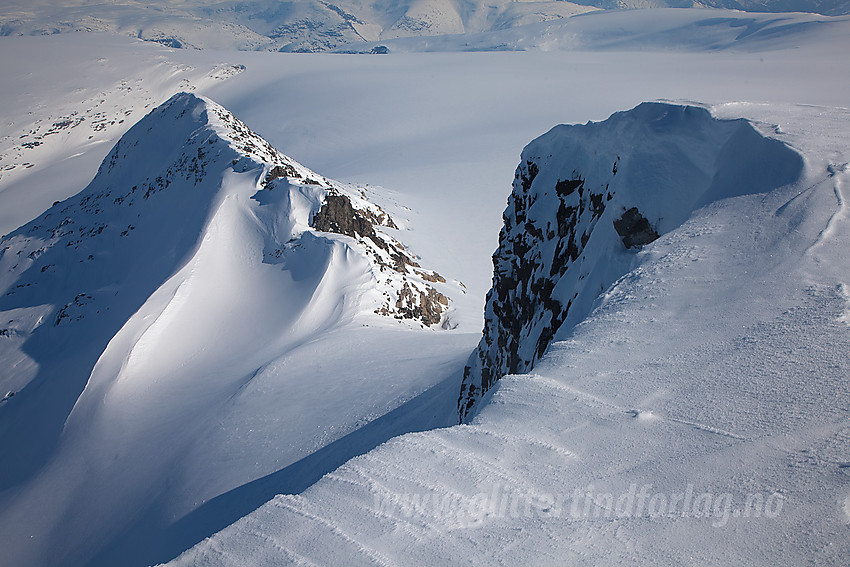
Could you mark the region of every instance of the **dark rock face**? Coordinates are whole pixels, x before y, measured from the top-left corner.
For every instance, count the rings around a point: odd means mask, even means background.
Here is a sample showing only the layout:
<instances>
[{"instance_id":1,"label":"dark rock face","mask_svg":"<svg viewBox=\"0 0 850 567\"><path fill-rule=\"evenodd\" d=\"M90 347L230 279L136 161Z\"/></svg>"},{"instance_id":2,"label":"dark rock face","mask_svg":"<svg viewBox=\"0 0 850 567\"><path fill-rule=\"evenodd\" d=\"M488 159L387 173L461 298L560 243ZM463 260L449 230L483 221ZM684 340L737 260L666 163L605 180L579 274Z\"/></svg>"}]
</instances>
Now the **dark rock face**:
<instances>
[{"instance_id":1,"label":"dark rock face","mask_svg":"<svg viewBox=\"0 0 850 567\"><path fill-rule=\"evenodd\" d=\"M438 273L422 268L407 251L402 244L375 227L397 228L391 217L375 205L373 210L355 207L348 196L329 190L321 207L312 217L311 226L319 231L340 234L354 238L364 246L368 255L381 271L389 270L401 275L394 298L390 298L375 312L381 315L420 321L425 326L439 324L449 304L449 299L428 283L445 283L445 279Z\"/></svg>"},{"instance_id":2,"label":"dark rock face","mask_svg":"<svg viewBox=\"0 0 850 567\"><path fill-rule=\"evenodd\" d=\"M418 321L424 326L431 326L442 322L450 300L434 288L433 283L447 283L440 274L422 267L400 242L384 229L399 229L392 218L380 206L368 201L362 189L340 186L289 160L286 156L278 155L263 181L264 188L271 192L279 190L279 179L285 178L288 183L300 186L316 186L321 194L321 205L312 214L308 224L317 231L342 235L353 238L375 267L384 300L374 313L398 319ZM254 141L249 146L254 151L267 151L263 143ZM236 142L248 144L238 137ZM279 254L280 250L271 252L273 256Z\"/></svg>"},{"instance_id":3,"label":"dark rock face","mask_svg":"<svg viewBox=\"0 0 850 567\"><path fill-rule=\"evenodd\" d=\"M631 248L637 246L642 246L650 243L657 239L659 235L650 225L649 221L644 217L640 213L636 207L633 207L624 212L622 216L613 222L615 229L621 238L626 248Z\"/></svg>"},{"instance_id":4,"label":"dark rock face","mask_svg":"<svg viewBox=\"0 0 850 567\"><path fill-rule=\"evenodd\" d=\"M533 159L527 159L518 167L500 235L498 250L493 255L494 273L492 290L488 293L483 337L465 369L458 410L461 420L466 417L479 397L504 375L528 371L542 354L565 321L573 304L572 297L565 299L554 292L561 279L580 258L611 197L605 185L592 189L576 170L568 179L557 179L546 188L538 176L541 169Z\"/></svg>"},{"instance_id":5,"label":"dark rock face","mask_svg":"<svg viewBox=\"0 0 850 567\"><path fill-rule=\"evenodd\" d=\"M269 171L263 183L267 186L274 179L282 177L287 177L299 179L302 177L291 164L284 164L275 166Z\"/></svg>"},{"instance_id":6,"label":"dark rock face","mask_svg":"<svg viewBox=\"0 0 850 567\"><path fill-rule=\"evenodd\" d=\"M765 137L744 120L717 120L703 108L646 102L629 111L616 113L604 122L557 126L524 149L503 216L504 223L494 257L493 285L486 299L484 335L466 365L457 407L461 422L469 419L482 396L504 375L529 372L554 339L567 336L571 328L589 315L601 293L634 267L635 252L686 221L695 209L716 200L767 191L796 181L804 166L799 155L779 141Z\"/></svg>"},{"instance_id":7,"label":"dark rock face","mask_svg":"<svg viewBox=\"0 0 850 567\"><path fill-rule=\"evenodd\" d=\"M448 306L448 298L436 291L433 287L427 286L425 291L416 290L412 289L409 283L405 281L395 303L396 311L401 318L408 319L419 319L427 326L440 323L444 309Z\"/></svg>"},{"instance_id":8,"label":"dark rock face","mask_svg":"<svg viewBox=\"0 0 850 567\"><path fill-rule=\"evenodd\" d=\"M358 236L375 240L375 233L372 223L368 220L358 211L353 208L350 199L342 195L333 195L329 194L321 208L313 217L312 226L320 231L336 233L354 237Z\"/></svg>"}]
</instances>

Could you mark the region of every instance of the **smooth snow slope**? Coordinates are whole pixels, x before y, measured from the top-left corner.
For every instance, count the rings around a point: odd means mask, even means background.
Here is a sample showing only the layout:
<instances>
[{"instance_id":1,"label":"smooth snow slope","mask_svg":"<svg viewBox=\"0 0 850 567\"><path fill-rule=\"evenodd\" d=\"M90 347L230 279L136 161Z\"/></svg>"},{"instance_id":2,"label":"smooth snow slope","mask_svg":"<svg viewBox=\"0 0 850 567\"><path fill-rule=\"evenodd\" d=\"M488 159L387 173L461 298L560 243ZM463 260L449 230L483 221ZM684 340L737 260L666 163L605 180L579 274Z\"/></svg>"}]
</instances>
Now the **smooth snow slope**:
<instances>
[{"instance_id":1,"label":"smooth snow slope","mask_svg":"<svg viewBox=\"0 0 850 567\"><path fill-rule=\"evenodd\" d=\"M435 392L414 401L415 397L452 376L469 343L462 336L376 315L388 304L391 317L404 289L420 289L428 273L422 268L405 275L387 266L398 260L390 230L374 225L383 248L369 249L365 240L313 230L309 225L333 194L389 223L382 211L366 202L366 189L331 182L281 155L216 103L182 92L150 113L115 144L89 187L0 240L1 386L8 395L0 407L0 534L5 560L15 565L68 565L154 562L174 555L214 529L223 527L279 491L299 490L332 467L402 431L447 423ZM186 516L217 496L226 500L196 520ZM433 282L436 287L459 294L452 284ZM241 486L241 498L225 496ZM381 427L365 427L383 416ZM266 476L263 486L246 486ZM390 412L407 404L401 416Z\"/></svg>"},{"instance_id":2,"label":"smooth snow slope","mask_svg":"<svg viewBox=\"0 0 850 567\"><path fill-rule=\"evenodd\" d=\"M677 228L635 254L633 269L608 289L590 317L548 351L533 374L505 377L473 424L400 437L344 465L300 495L281 496L175 560L174 565L454 565L460 560L473 565L742 564L753 565L844 564L850 551L850 455L848 451L850 376L846 245L850 236L847 215L850 114L844 109L734 104L711 109L724 118L747 115L784 121L781 132L763 129L801 152L806 166L801 181L766 193L746 194L763 171L725 180L736 197L710 202Z\"/></svg>"}]
</instances>

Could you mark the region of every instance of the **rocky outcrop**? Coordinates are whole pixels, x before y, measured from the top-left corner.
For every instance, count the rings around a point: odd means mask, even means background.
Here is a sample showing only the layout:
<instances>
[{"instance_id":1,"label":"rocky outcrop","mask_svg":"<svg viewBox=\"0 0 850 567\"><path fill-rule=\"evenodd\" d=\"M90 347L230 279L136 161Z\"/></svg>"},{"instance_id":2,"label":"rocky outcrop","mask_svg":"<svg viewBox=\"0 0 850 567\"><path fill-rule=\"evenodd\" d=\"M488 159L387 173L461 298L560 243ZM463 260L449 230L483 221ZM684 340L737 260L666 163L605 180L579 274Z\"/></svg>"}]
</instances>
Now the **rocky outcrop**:
<instances>
[{"instance_id":1,"label":"rocky outcrop","mask_svg":"<svg viewBox=\"0 0 850 567\"><path fill-rule=\"evenodd\" d=\"M319 175L279 152L225 109L211 103L209 108L226 127L227 137L237 149L253 159L270 165L262 183L263 188L270 192L284 188L309 195L316 208L309 212L309 226L319 232L342 235L353 239L357 248L373 263L377 287L383 300L373 311L380 315L402 320L412 320L426 327L440 324L450 304L449 298L433 287L432 283L446 283L445 279L437 273L422 267L396 238L387 233L386 229L399 230L397 224L381 207L369 201L363 188L336 182ZM280 248L274 250L275 255L281 253Z\"/></svg>"},{"instance_id":2,"label":"rocky outcrop","mask_svg":"<svg viewBox=\"0 0 850 567\"><path fill-rule=\"evenodd\" d=\"M761 136L746 120L717 121L703 108L646 102L632 110L618 113L601 123L557 127L527 146L517 169L494 259L493 285L487 296L483 337L465 367L458 405L459 421L469 420L478 401L503 375L528 372L554 339L566 336L572 327L588 315L599 295L635 265L637 251L684 222L695 208L718 199L767 190L795 181L803 167L800 156L778 141Z\"/></svg>"},{"instance_id":3,"label":"rocky outcrop","mask_svg":"<svg viewBox=\"0 0 850 567\"><path fill-rule=\"evenodd\" d=\"M622 216L614 221L614 228L620 236L626 248L631 248L637 246L642 246L650 243L659 237L658 233L652 228L648 220L642 216L636 207L632 208L624 212Z\"/></svg>"},{"instance_id":4,"label":"rocky outcrop","mask_svg":"<svg viewBox=\"0 0 850 567\"><path fill-rule=\"evenodd\" d=\"M349 199L345 196L329 194L320 210L314 215L311 226L321 231L332 232L349 236L368 238L377 242L382 242L377 239L372 223L361 213L353 208Z\"/></svg>"},{"instance_id":5,"label":"rocky outcrop","mask_svg":"<svg viewBox=\"0 0 850 567\"><path fill-rule=\"evenodd\" d=\"M450 300L431 284L446 281L435 272L423 268L397 239L384 231L398 228L388 214L366 198L365 189L332 181L304 167L278 151L219 104L182 92L156 109L122 138L105 158L92 185L74 197L53 206L42 216L0 240L0 310L24 301L44 287L57 290L52 325L63 328L103 315L112 296L113 282L64 290L54 280L70 281L59 265L63 262L103 275L107 270L99 265L121 247L150 246L179 262L185 244L203 230L219 188L221 171L227 170L239 175L259 174L254 200L264 203L287 193L284 218L269 219L269 225L284 224L269 231L273 235L293 234L293 246L304 231L335 234L352 238L344 243L369 260L377 299L369 309L381 315L431 326L441 322ZM166 144L150 137L150 132L167 124L175 142ZM287 243L269 242L267 259L282 260ZM34 304L46 301L31 299Z\"/></svg>"},{"instance_id":6,"label":"rocky outcrop","mask_svg":"<svg viewBox=\"0 0 850 567\"><path fill-rule=\"evenodd\" d=\"M576 169L567 179L557 179L548 191L538 191L534 183L540 171L536 157L524 160L517 169L513 192L509 198L498 248L493 257L494 270L493 285L487 297L486 318L482 340L464 371L464 385L459 402L460 418L466 417L479 397L504 375L528 371L567 319L578 292L571 297L553 293L556 286L569 270L582 265L581 257L612 196L606 185L594 190Z\"/></svg>"},{"instance_id":7,"label":"rocky outcrop","mask_svg":"<svg viewBox=\"0 0 850 567\"><path fill-rule=\"evenodd\" d=\"M396 274L387 281L397 280L392 294L385 294L386 301L374 311L380 315L420 321L424 326L432 326L440 323L449 304L448 298L426 282L445 283L445 279L436 272L422 268L401 243L381 231L381 227L398 229L390 216L377 206L356 208L349 196L330 189L321 207L313 216L310 226L320 231L344 235L354 238L363 246L380 271L392 271Z\"/></svg>"}]
</instances>

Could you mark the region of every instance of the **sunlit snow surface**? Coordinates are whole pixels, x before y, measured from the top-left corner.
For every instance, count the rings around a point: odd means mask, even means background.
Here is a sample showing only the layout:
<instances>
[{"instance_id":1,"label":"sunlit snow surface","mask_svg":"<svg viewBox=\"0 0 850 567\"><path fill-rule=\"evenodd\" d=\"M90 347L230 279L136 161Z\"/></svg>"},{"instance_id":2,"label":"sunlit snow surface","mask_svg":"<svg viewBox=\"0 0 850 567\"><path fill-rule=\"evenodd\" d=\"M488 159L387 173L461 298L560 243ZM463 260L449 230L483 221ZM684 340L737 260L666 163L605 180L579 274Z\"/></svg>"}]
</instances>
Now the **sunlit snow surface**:
<instances>
[{"instance_id":1,"label":"sunlit snow surface","mask_svg":"<svg viewBox=\"0 0 850 567\"><path fill-rule=\"evenodd\" d=\"M848 555L848 417L850 328L846 322L846 224L847 152L835 143L845 138L850 122L847 110L736 103L712 107L717 116L783 117L783 138L803 153L808 164L801 182L771 192L715 202L636 255L634 269L606 290L592 315L561 342L555 342L531 375L505 377L472 425L404 436L348 463L299 496L281 496L177 560L180 565L341 564L454 564L460 556L469 564L760 564L842 564Z\"/></svg>"},{"instance_id":2,"label":"sunlit snow surface","mask_svg":"<svg viewBox=\"0 0 850 567\"><path fill-rule=\"evenodd\" d=\"M302 495L280 497L180 558L184 564L429 564L477 563L598 564L620 559L651 564L842 562L847 555L848 440L847 381L848 314L845 209L850 96L847 25L836 19L837 33L796 33L786 46L777 40L709 53L682 50L679 33L665 49L665 35L603 51L584 51L301 56L277 54L175 51L96 35L0 39L4 77L0 110L3 163L27 162L0 178L0 232L8 233L84 187L116 139L139 117L178 90L192 90L218 101L283 152L328 177L376 186L373 197L407 228L402 239L431 268L467 284L469 294L456 299L458 330L448 333L336 326L285 360L295 391L260 381L240 396L210 387L137 389L133 380L118 382L102 405L81 399L75 414L93 416L93 421L68 420L55 445L27 447L32 430L3 421L5 460L34 453L45 465L0 487L0 542L12 564L142 564L167 560L283 491L302 491L318 475L397 433L447 423L457 398L458 371L477 340L501 215L522 147L557 123L598 120L647 100L703 101L718 118L753 118L761 131L793 145L806 159L805 180L791 188L712 204L637 256L634 270L606 291L596 313L543 359L533 375L505 379L474 425L403 436L333 472ZM10 152L35 127L54 124L75 111L88 117L80 126L48 136L43 145ZM667 517L647 511L652 496L684 499L690 488L690 506ZM774 517L740 517L748 494L782 507ZM99 130L90 127L100 99L113 116L130 109L133 117ZM620 496L625 507L631 486L648 492L642 513L615 514ZM646 16L617 14L617 26L646 27ZM25 390L0 405L6 415L26 403ZM71 407L43 418L60 432ZM231 247L231 229L209 234ZM249 328L221 330L247 342ZM230 271L213 257L201 269ZM416 403L402 404L435 384Z\"/></svg>"}]
</instances>

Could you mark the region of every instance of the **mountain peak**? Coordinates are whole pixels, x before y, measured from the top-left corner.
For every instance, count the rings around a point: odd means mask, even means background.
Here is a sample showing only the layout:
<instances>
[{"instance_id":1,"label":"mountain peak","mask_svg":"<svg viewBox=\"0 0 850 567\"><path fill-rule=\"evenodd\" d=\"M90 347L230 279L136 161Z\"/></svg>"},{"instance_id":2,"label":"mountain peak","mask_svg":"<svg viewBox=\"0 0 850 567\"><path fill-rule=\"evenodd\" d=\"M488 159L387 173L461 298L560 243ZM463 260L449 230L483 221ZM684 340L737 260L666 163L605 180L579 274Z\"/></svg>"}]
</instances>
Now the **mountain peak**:
<instances>
[{"instance_id":1,"label":"mountain peak","mask_svg":"<svg viewBox=\"0 0 850 567\"><path fill-rule=\"evenodd\" d=\"M144 437L170 421L154 417L172 406L175 418L193 424L221 420L218 412L254 380L285 381L286 358L342 329L376 327L374 336L386 336L386 327L422 329L449 326L449 295L458 288L422 264L397 238L404 230L373 200L375 190L328 180L282 154L216 102L182 92L166 101L131 128L114 146L87 187L0 240L0 312L3 318L0 358L9 369L0 379L5 396L0 417L0 485L7 486L50 479L50 462L79 462L77 454L91 450L87 472L74 475L77 495L98 491L113 475L111 461L94 464L102 453L95 440L110 433L90 424L119 423L127 435ZM157 457L125 466L133 472L115 499L135 508L148 504L128 487L158 485L169 473L173 453L157 451ZM112 529L110 519L85 503L80 531ZM48 519L62 517L67 501L42 501ZM307 406L320 406L321 391L305 394L301 383L289 386L312 400ZM45 537L52 531L51 521L37 521L30 527ZM351 388L342 374L337 385ZM64 532L57 539L76 537Z\"/></svg>"},{"instance_id":2,"label":"mountain peak","mask_svg":"<svg viewBox=\"0 0 850 567\"><path fill-rule=\"evenodd\" d=\"M224 200L232 197L261 208L261 217L273 226L262 228L284 242L268 242L263 257L279 262L286 244L308 232L340 240L371 264L372 281L382 299L371 310L400 319L414 319L427 326L441 322L449 300L432 286L446 282L441 276L422 267L398 240L385 231L398 229L392 218L379 206L369 201L363 188L330 181L279 152L226 109L209 99L182 91L156 108L129 130L106 156L92 182L80 193L46 211L43 215L7 236L2 243L2 265L9 269L0 281L8 297L21 292L15 287L9 288L19 276L38 267L36 280L47 278L52 267L66 260L46 260L60 251L77 253L79 263L97 262L100 257L109 258L108 272L119 268L104 249L132 239L144 226L157 235L158 254L168 250L175 262L186 257L206 231ZM268 216L269 209L274 207L277 216Z\"/></svg>"}]
</instances>

